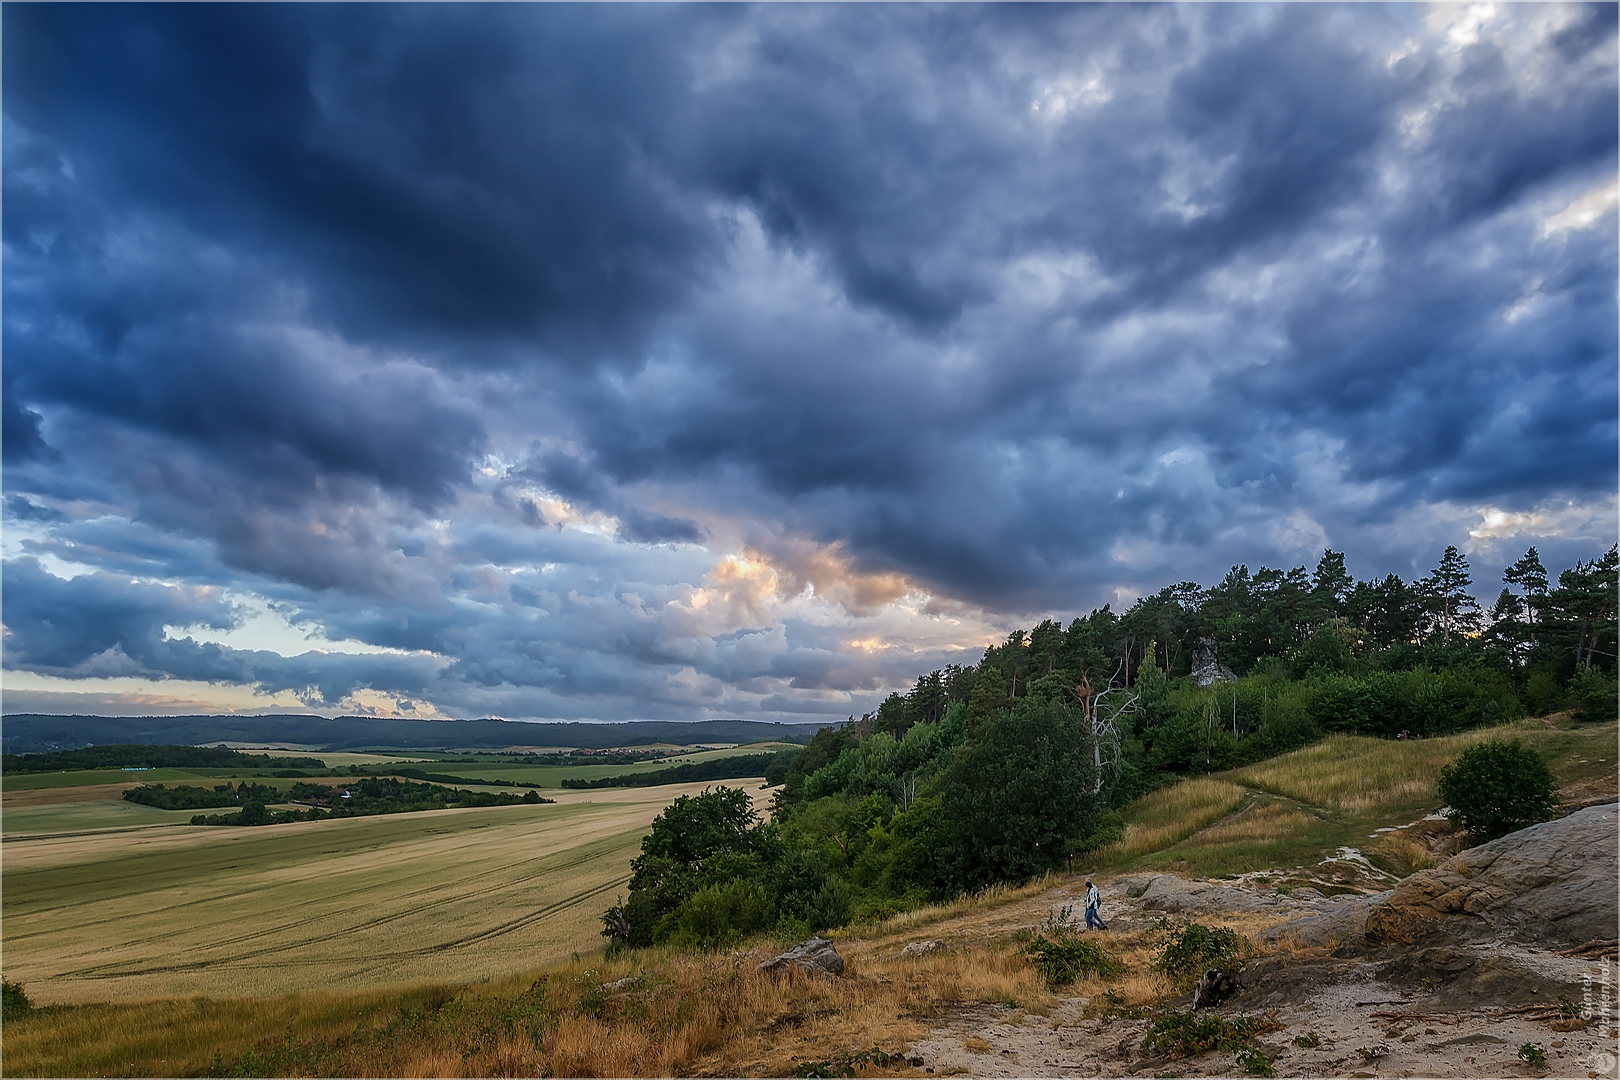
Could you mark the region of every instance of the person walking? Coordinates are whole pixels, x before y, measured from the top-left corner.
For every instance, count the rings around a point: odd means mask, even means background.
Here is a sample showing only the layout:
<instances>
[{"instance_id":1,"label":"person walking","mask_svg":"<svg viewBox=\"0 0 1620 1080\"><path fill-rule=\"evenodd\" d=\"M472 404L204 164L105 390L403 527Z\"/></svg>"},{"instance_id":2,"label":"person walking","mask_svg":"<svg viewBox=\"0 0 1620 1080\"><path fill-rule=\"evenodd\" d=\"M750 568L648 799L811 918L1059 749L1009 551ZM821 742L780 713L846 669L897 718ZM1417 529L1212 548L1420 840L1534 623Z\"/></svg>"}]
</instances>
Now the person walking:
<instances>
[{"instance_id":1,"label":"person walking","mask_svg":"<svg viewBox=\"0 0 1620 1080\"><path fill-rule=\"evenodd\" d=\"M1086 882L1086 887L1084 903L1086 926L1088 930L1095 927L1106 931L1108 928L1105 922L1100 918L1100 892L1089 877Z\"/></svg>"}]
</instances>

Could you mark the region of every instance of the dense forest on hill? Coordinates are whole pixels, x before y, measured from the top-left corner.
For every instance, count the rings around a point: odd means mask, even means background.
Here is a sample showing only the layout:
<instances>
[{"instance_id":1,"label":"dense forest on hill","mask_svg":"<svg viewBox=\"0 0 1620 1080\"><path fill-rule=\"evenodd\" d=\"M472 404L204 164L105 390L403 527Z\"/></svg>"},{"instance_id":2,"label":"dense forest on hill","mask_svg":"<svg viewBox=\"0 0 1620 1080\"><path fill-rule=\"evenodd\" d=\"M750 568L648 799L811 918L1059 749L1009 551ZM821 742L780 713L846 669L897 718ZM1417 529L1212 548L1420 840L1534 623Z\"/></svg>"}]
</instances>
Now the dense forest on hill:
<instances>
[{"instance_id":1,"label":"dense forest on hill","mask_svg":"<svg viewBox=\"0 0 1620 1080\"><path fill-rule=\"evenodd\" d=\"M0 771L7 773L29 773L107 769L201 768L289 769L324 769L324 762L317 758L256 755L219 747L171 745L116 744L95 746L55 752L24 755L6 754L0 757Z\"/></svg>"},{"instance_id":2,"label":"dense forest on hill","mask_svg":"<svg viewBox=\"0 0 1620 1080\"><path fill-rule=\"evenodd\" d=\"M979 664L933 670L865 716L819 731L805 749L772 762L766 778L779 786L770 822L758 823L740 793L720 790L676 801L658 820L635 861L628 902L604 915L605 933L629 945L672 940L708 945L772 925L806 932L1001 881L1026 879L1117 838L1122 804L1179 776L1229 768L1298 748L1329 731L1418 738L1569 708L1582 721L1615 718L1616 616L1620 561L1616 548L1550 577L1534 547L1502 573L1503 588L1488 607L1478 602L1467 557L1449 546L1432 573L1416 580L1353 580L1339 551L1325 551L1313 571L1235 568L1210 589L1186 581L1141 599L1120 615L1106 606L1065 625L1049 620L987 648Z\"/></svg>"}]
</instances>

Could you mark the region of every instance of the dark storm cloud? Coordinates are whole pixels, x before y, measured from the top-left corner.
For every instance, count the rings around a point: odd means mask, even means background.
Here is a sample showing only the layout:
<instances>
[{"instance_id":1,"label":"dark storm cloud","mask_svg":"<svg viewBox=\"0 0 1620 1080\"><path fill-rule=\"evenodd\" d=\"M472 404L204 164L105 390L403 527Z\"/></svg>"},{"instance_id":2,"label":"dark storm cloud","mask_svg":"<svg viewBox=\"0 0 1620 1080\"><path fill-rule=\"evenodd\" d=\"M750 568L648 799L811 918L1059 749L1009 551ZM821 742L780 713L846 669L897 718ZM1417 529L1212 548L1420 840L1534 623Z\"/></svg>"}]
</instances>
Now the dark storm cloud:
<instances>
[{"instance_id":1,"label":"dark storm cloud","mask_svg":"<svg viewBox=\"0 0 1620 1080\"><path fill-rule=\"evenodd\" d=\"M880 612L911 589L1012 616L1079 609L1244 562L1294 565L1333 544L1367 574L1426 563L1494 508L1551 523L1538 506L1611 506L1616 483L1615 7L1463 9L1306 5L1259 7L6 6L4 13L4 446L17 597L7 594L8 666L82 674L116 656L148 673L339 695L365 688L521 716L830 712L952 655L942 639L894 648L910 632ZM198 588L263 596L334 637L434 655L290 657L162 636ZM1601 543L1614 529L1561 509L1542 550ZM53 624L26 598L49 594L118 617ZM48 558L102 571L63 579ZM153 583L110 590L114 571ZM809 618L810 597L843 607Z\"/></svg>"}]
</instances>

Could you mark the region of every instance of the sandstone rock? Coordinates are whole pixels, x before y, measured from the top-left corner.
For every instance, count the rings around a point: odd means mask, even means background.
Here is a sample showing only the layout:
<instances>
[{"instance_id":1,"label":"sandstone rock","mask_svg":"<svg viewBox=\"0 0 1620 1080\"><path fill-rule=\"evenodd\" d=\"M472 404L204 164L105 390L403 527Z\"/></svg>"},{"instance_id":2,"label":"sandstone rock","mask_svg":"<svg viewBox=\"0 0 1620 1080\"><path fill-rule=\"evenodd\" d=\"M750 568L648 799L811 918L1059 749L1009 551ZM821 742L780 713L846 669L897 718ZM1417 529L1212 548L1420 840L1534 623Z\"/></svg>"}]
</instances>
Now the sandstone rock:
<instances>
[{"instance_id":1,"label":"sandstone rock","mask_svg":"<svg viewBox=\"0 0 1620 1080\"><path fill-rule=\"evenodd\" d=\"M1363 940L1368 915L1375 905L1389 897L1392 893L1384 892L1373 896L1337 897L1325 912L1294 919L1271 928L1260 935L1261 941L1270 944L1285 942L1305 948L1336 948L1347 943L1360 944Z\"/></svg>"},{"instance_id":2,"label":"sandstone rock","mask_svg":"<svg viewBox=\"0 0 1620 1080\"><path fill-rule=\"evenodd\" d=\"M1613 938L1620 923L1620 898L1615 887L1620 874L1620 807L1612 802L1525 829L1458 854L1436 868L1411 875L1396 887L1389 899L1369 912L1365 934L1371 946L1428 942L1473 942L1499 938L1541 947L1570 948L1601 938Z\"/></svg>"},{"instance_id":3,"label":"sandstone rock","mask_svg":"<svg viewBox=\"0 0 1620 1080\"><path fill-rule=\"evenodd\" d=\"M1348 952L1504 940L1545 948L1575 948L1597 939L1614 939L1620 920L1620 898L1614 885L1620 874L1620 806L1610 803L1525 829L1458 854L1435 868L1411 875L1387 893L1339 904L1327 913L1284 923L1262 935L1267 941L1290 940L1306 946L1343 946Z\"/></svg>"},{"instance_id":4,"label":"sandstone rock","mask_svg":"<svg viewBox=\"0 0 1620 1080\"><path fill-rule=\"evenodd\" d=\"M915 942L907 944L901 951L901 957L917 957L943 950L945 945L942 939L925 942Z\"/></svg>"},{"instance_id":5,"label":"sandstone rock","mask_svg":"<svg viewBox=\"0 0 1620 1080\"><path fill-rule=\"evenodd\" d=\"M1153 878L1139 895L1142 907L1148 911L1158 911L1172 914L1211 915L1238 912L1253 912L1290 910L1294 905L1275 893L1261 893L1248 889L1205 882L1191 881L1171 875L1158 875Z\"/></svg>"},{"instance_id":6,"label":"sandstone rock","mask_svg":"<svg viewBox=\"0 0 1620 1080\"><path fill-rule=\"evenodd\" d=\"M760 970L775 974L794 969L808 973L826 972L833 974L841 974L845 963L830 941L818 937L814 937L798 944L786 952L759 964Z\"/></svg>"},{"instance_id":7,"label":"sandstone rock","mask_svg":"<svg viewBox=\"0 0 1620 1080\"><path fill-rule=\"evenodd\" d=\"M1198 687L1206 688L1218 682L1236 681L1237 678L1232 670L1219 662L1216 643L1213 638L1201 637L1197 639L1191 660L1191 674Z\"/></svg>"}]
</instances>

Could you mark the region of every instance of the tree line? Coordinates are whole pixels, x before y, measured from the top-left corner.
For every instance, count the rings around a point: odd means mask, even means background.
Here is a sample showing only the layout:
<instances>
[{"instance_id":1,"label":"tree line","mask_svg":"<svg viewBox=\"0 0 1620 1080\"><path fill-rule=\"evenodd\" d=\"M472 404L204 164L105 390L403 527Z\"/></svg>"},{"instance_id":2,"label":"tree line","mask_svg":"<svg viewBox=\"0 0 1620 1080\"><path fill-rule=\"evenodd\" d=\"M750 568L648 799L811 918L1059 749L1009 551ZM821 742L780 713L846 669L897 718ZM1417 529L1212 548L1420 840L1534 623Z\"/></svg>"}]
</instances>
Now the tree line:
<instances>
[{"instance_id":1,"label":"tree line","mask_svg":"<svg viewBox=\"0 0 1620 1080\"><path fill-rule=\"evenodd\" d=\"M307 757L267 756L218 747L173 745L110 744L55 752L0 756L0 771L7 773L33 773L103 769L192 768L201 769L230 768L259 770L280 769L325 769L323 760Z\"/></svg>"},{"instance_id":2,"label":"tree line","mask_svg":"<svg viewBox=\"0 0 1620 1080\"><path fill-rule=\"evenodd\" d=\"M645 787L713 780L760 776L779 763L784 766L798 753L798 748L768 753L735 755L698 762L690 762L648 771L625 773L589 779L573 777L561 779L560 786L566 789L596 789L616 787Z\"/></svg>"},{"instance_id":3,"label":"tree line","mask_svg":"<svg viewBox=\"0 0 1620 1080\"><path fill-rule=\"evenodd\" d=\"M234 785L227 783L208 788L191 785L148 784L125 791L124 800L165 810L235 808L233 813L193 815L192 825L252 826L454 808L489 807L553 802L532 789L522 796L507 792L477 792L387 777L365 777L342 788L299 781L284 792L275 786L244 782ZM281 803L305 804L304 810L273 810L269 806Z\"/></svg>"},{"instance_id":4,"label":"tree line","mask_svg":"<svg viewBox=\"0 0 1620 1080\"><path fill-rule=\"evenodd\" d=\"M1228 768L1301 747L1325 732L1350 731L1386 737L1423 737L1567 708L1583 721L1615 718L1617 550L1550 576L1534 548L1502 572L1503 589L1488 609L1475 598L1467 556L1449 546L1432 572L1416 579L1352 579L1341 552L1324 551L1314 570L1235 567L1210 589L1186 581L1143 597L1121 615L1106 606L1064 625L1050 619L988 647L978 664L932 670L864 716L821 730L801 752L771 761L765 776L777 789L769 821L756 819L744 794L721 789L678 801L659 818L635 863L627 902L604 915L605 934L631 946L668 940L709 946L764 927L807 932L1049 870L1120 835L1119 806L1180 776ZM1191 677L1204 638L1231 672L1201 686Z\"/></svg>"}]
</instances>

